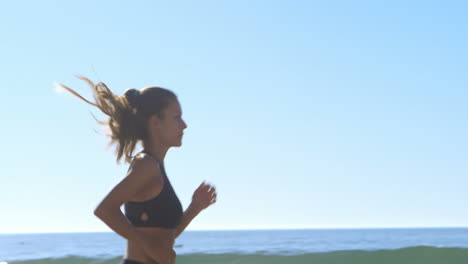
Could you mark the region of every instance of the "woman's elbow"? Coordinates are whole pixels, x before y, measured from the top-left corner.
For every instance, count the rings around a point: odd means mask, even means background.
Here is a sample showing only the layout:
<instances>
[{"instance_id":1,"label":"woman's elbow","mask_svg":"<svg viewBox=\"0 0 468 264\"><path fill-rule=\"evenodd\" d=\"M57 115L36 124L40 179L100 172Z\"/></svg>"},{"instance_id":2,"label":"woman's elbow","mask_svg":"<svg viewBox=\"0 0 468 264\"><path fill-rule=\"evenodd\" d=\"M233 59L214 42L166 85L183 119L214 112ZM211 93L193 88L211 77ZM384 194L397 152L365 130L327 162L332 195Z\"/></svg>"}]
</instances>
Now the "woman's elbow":
<instances>
[{"instance_id":1,"label":"woman's elbow","mask_svg":"<svg viewBox=\"0 0 468 264\"><path fill-rule=\"evenodd\" d=\"M96 207L94 211L94 215L102 220L103 218L107 218L111 216L114 216L116 212L120 211L119 207L115 205L103 204L101 203Z\"/></svg>"},{"instance_id":2,"label":"woman's elbow","mask_svg":"<svg viewBox=\"0 0 468 264\"><path fill-rule=\"evenodd\" d=\"M103 215L105 211L103 207L100 204L99 206L95 208L94 212L93 212L96 217L101 218L102 218Z\"/></svg>"}]
</instances>

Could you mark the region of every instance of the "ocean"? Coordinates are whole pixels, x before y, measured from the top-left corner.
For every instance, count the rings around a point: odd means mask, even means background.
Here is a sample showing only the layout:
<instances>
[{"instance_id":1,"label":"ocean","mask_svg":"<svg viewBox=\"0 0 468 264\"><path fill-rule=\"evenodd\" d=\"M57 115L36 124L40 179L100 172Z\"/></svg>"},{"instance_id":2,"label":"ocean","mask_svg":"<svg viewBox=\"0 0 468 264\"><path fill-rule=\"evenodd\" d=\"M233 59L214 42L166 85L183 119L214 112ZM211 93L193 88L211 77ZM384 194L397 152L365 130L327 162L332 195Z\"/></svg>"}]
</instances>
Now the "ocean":
<instances>
[{"instance_id":1,"label":"ocean","mask_svg":"<svg viewBox=\"0 0 468 264\"><path fill-rule=\"evenodd\" d=\"M362 264L402 264L406 263L417 264L429 264L436 263L445 264L468 263L468 228L415 228L411 229L324 229L278 230L206 231L186 231L176 241L174 249L177 255L176 263L247 263L279 263ZM34 234L0 234L0 263L19 264L118 264L124 253L126 241L115 233L66 233Z\"/></svg>"}]
</instances>

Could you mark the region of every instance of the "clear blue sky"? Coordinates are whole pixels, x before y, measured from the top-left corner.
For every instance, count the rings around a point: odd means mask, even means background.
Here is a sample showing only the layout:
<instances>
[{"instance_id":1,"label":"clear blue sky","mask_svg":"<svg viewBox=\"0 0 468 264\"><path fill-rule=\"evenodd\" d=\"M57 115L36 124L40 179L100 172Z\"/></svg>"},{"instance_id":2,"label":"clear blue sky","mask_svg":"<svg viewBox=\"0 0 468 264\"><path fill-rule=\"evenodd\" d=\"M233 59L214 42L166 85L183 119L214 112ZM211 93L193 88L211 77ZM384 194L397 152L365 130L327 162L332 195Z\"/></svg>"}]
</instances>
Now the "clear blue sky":
<instances>
[{"instance_id":1,"label":"clear blue sky","mask_svg":"<svg viewBox=\"0 0 468 264\"><path fill-rule=\"evenodd\" d=\"M468 34L467 4L461 1L313 1L7 1L0 7L1 137L2 141L1 162L0 232L47 232L110 231L91 212L113 186L125 176L127 165L115 163L114 149L106 148L107 138L89 112L103 118L98 110L76 98L55 90L54 82L63 82L90 99L90 89L72 75L84 75L96 81L103 81L120 96L126 89L157 85L171 89L178 94L188 127L181 148L172 148L166 157L166 170L184 207L189 204L194 190L205 179L218 188L218 202L198 216L188 230L274 228L397 227L468 226L468 139Z\"/></svg>"}]
</instances>

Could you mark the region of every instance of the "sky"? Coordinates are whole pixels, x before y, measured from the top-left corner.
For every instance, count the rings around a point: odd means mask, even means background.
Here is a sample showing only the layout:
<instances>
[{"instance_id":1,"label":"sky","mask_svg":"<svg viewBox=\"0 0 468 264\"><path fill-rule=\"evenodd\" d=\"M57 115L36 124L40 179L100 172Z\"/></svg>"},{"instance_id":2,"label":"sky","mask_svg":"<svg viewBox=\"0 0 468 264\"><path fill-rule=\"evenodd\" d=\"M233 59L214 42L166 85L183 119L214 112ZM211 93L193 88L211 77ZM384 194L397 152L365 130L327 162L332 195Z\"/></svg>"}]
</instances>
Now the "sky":
<instances>
[{"instance_id":1,"label":"sky","mask_svg":"<svg viewBox=\"0 0 468 264\"><path fill-rule=\"evenodd\" d=\"M194 191L204 179L217 188L218 202L200 213L186 230L424 227L468 227L468 161L468 73L467 3L463 1L7 1L0 5L1 138L0 233L84 232L111 231L108 227L93 215L93 210L110 190L125 176L128 164L116 164L114 148L109 147L104 128L96 123L91 113L104 120L98 109L56 88L56 82L64 83L88 98L92 98L90 87L73 76L82 74L96 82L102 81L119 96L127 89L160 86L173 90L178 96L187 126L181 148L170 148L165 160L167 174L184 208L189 205Z\"/></svg>"}]
</instances>

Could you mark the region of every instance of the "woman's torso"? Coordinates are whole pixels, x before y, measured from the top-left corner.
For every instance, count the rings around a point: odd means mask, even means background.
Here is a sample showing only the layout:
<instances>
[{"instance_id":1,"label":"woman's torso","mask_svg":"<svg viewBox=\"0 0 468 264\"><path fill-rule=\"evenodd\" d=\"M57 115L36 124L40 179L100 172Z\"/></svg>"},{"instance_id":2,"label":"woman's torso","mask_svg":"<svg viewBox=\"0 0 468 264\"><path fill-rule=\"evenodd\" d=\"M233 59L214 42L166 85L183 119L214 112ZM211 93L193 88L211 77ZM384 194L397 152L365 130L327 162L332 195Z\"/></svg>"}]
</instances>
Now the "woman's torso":
<instances>
[{"instance_id":1,"label":"woman's torso","mask_svg":"<svg viewBox=\"0 0 468 264\"><path fill-rule=\"evenodd\" d=\"M155 245L167 248L173 248L175 240L175 229L170 229L154 227L137 227L137 231L138 230L147 236L151 238ZM146 264L159 264L150 258L146 253L141 246L134 241L128 239L126 253L124 258L130 259L142 262Z\"/></svg>"},{"instance_id":2,"label":"woman's torso","mask_svg":"<svg viewBox=\"0 0 468 264\"><path fill-rule=\"evenodd\" d=\"M154 161L160 165L161 171L164 181L162 190L158 193L158 188L155 181L155 185L148 185L141 193L134 197L133 201L125 204L125 214L130 221L135 225L137 230L152 239L155 244L159 246L173 248L175 240L176 228L180 221L182 216L182 208L180 202L175 193L165 172L163 165L154 159ZM147 264L156 264L135 241L128 240L125 258L139 261Z\"/></svg>"}]
</instances>

